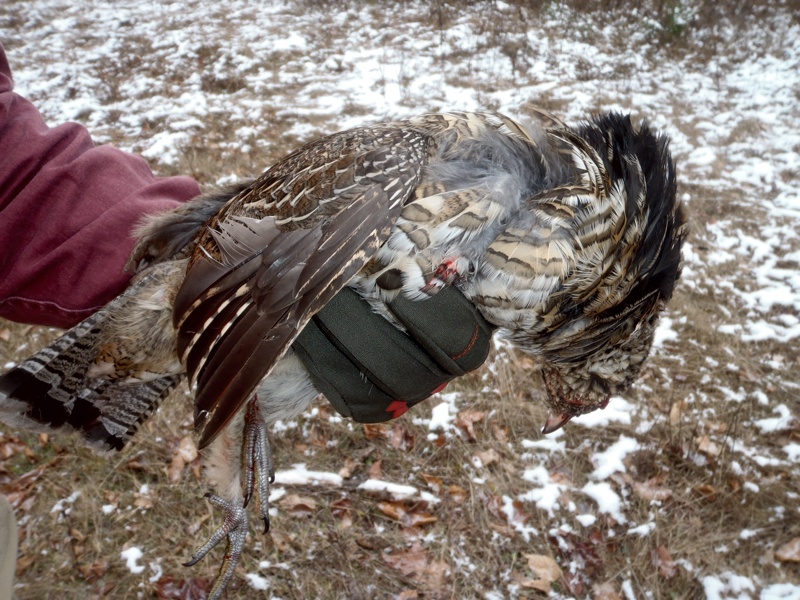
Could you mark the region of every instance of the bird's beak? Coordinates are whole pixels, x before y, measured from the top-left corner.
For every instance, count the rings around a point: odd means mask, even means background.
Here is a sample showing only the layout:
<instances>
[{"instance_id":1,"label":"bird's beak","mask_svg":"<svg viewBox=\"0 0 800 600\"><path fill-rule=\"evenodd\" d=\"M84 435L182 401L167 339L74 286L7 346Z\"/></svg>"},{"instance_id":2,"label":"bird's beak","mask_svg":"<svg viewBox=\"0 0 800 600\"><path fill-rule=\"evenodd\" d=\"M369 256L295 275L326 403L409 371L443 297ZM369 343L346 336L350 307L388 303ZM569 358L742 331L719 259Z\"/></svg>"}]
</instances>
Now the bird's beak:
<instances>
[{"instance_id":1,"label":"bird's beak","mask_svg":"<svg viewBox=\"0 0 800 600\"><path fill-rule=\"evenodd\" d=\"M565 425L573 416L566 414L551 414L548 418L541 432L546 435L556 431Z\"/></svg>"}]
</instances>

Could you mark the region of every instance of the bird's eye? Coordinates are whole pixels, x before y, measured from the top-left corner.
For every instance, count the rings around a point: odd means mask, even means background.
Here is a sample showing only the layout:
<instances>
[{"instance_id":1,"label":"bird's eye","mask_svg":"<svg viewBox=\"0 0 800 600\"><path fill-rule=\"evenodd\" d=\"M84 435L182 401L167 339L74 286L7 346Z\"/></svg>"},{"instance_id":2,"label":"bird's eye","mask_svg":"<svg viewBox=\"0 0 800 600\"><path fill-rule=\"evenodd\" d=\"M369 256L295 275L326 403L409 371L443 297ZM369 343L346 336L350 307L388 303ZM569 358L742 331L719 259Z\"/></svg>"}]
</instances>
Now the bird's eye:
<instances>
[{"instance_id":1,"label":"bird's eye","mask_svg":"<svg viewBox=\"0 0 800 600\"><path fill-rule=\"evenodd\" d=\"M469 261L468 266L468 273L470 276L475 274L477 270L477 266L475 261Z\"/></svg>"}]
</instances>

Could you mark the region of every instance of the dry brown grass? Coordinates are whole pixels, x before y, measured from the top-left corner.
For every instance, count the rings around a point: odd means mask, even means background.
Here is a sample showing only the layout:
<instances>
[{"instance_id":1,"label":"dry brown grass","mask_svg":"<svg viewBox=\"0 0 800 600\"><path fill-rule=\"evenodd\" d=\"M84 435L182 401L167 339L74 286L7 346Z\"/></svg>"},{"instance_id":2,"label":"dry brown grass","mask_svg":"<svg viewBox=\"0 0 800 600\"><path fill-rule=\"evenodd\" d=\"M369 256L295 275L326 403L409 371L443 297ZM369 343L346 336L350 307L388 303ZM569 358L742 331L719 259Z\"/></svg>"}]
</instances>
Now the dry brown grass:
<instances>
[{"instance_id":1,"label":"dry brown grass","mask_svg":"<svg viewBox=\"0 0 800 600\"><path fill-rule=\"evenodd\" d=\"M700 576L728 571L757 578L763 583L800 580L800 565L775 563L773 549L800 534L796 511L800 482L796 469L748 462L748 448L773 448L800 437L800 425L769 435L749 425L755 419L769 417L773 405L798 406L797 347L777 342L745 343L717 331L718 325L738 320L742 306L714 282L724 278L747 285L748 273L738 264L710 267L703 282L679 290L670 309L681 343L670 343L650 361L629 399L638 407L632 424L613 423L605 428L568 427L563 437L565 452L531 452L522 441L536 440L545 417L541 385L530 361L511 353L493 357L490 365L450 386L461 394L460 411L474 420L470 433L467 417L452 435L430 439L427 426L414 423L414 416L429 417L434 400L425 403L397 422L369 428L335 419L324 403L271 439L278 470L303 462L311 470L347 474L342 488L286 486L288 493L312 498L315 505L280 505L268 536L251 526L247 552L227 597L244 598L255 594L243 575L257 572L271 580L270 593L279 598L478 598L531 580L526 554L551 555L563 566L577 565L552 587L561 597L619 598L626 580L640 598L700 598L703 594ZM142 430L136 442L117 456L99 457L67 438L30 435L0 428L0 490L11 495L20 524L18 591L21 598L79 598L190 597L167 587L168 580L205 590L215 574L222 549L192 569L181 567L197 543L217 527L221 516L201 499L205 489L198 462L185 466L176 484L169 479L169 468L181 439L191 435L191 401L183 392L176 394ZM212 114L186 144L178 163L153 165L163 174L190 174L206 185L231 174L251 176L302 141L290 131L296 116L265 107L258 139L236 139L236 124ZM630 524L656 523L651 535L633 535L579 491L591 479L593 455L616 441L621 434L636 440L640 449L626 459L627 472L610 477L614 490L625 498L625 515ZM681 189L691 194L692 244L701 256L714 249L704 224L732 217L744 232L761 216L742 209L741 197L696 184ZM443 29L470 6L507 56L524 56L528 49L512 35L528 27L524 19L496 22L491 3L434 2L429 11ZM531 502L515 501L516 523L503 510L504 497L513 499L532 488L522 475L540 465L564 485L553 516ZM55 337L55 332L0 321L0 364L20 360ZM147 56L153 40L129 37L129 58L110 57L94 66L105 84L99 92L109 103L119 99L121 80L139 57ZM433 492L442 502L409 501L392 506L393 498L356 489L361 481L374 476ZM607 0L596 5L577 0L568 4L584 9L572 34L593 36L584 19L633 5L627 0ZM658 33L664 45L679 37L674 52L685 54L700 30L699 16L686 28ZM235 94L244 84L238 79L205 75L202 88L215 93ZM143 574L132 574L118 554L127 545L146 549ZM729 5L743 23L761 10L743 2L719 4L702 3L699 15ZM205 44L197 60L211 65L223 56L221 40ZM447 76L462 82L470 77L469 58L453 55L441 60L464 61ZM137 147L120 129L110 126L98 132L114 143ZM666 24L675 5L659 1L648 9ZM163 63L148 63L154 77L184 77ZM22 36L26 24L7 15L4 28ZM527 19L543 9L528 2L513 3ZM543 96L536 103L559 113L563 100ZM771 406L761 405L750 392L768 389ZM584 528L574 516L597 513L597 522ZM156 118L143 129L143 138L164 126ZM52 507L77 490L81 495L55 512ZM726 391L742 388L745 399L733 402ZM519 597L539 597L535 589L520 587ZM580 77L599 78L588 63ZM473 81L474 87L490 89L492 81ZM538 531L526 540L521 525ZM647 494L659 492L661 500L652 504ZM357 116L364 109L354 104L349 113ZM764 357L783 367L766 367ZM706 53L719 50L697 43ZM333 7L361 4L337 1ZM161 580L148 581L161 568ZM402 509L406 520L391 517ZM489 464L476 468L475 457ZM743 540L742 529L755 532Z\"/></svg>"}]
</instances>

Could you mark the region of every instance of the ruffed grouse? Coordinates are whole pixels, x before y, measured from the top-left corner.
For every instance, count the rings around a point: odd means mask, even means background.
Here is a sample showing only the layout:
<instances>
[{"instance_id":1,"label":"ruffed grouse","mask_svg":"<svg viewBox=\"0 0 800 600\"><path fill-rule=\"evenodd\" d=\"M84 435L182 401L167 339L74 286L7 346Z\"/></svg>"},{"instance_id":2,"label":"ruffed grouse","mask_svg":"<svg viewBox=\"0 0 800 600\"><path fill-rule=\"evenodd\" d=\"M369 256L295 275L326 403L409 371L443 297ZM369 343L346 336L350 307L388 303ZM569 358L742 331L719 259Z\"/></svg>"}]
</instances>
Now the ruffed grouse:
<instances>
[{"instance_id":1,"label":"ruffed grouse","mask_svg":"<svg viewBox=\"0 0 800 600\"><path fill-rule=\"evenodd\" d=\"M573 417L605 406L610 395L625 390L636 377L650 350L658 317L678 280L683 221L667 139L621 114L607 114L570 128L540 111L519 122L502 115L454 112L362 127L315 140L284 158L252 183L197 199L144 225L128 267L137 273L129 288L115 301L0 378L0 418L9 424L32 429L74 428L96 449L120 449L186 374L196 390L195 418L214 494L209 498L227 511L224 523L190 561L192 565L226 537L229 547L211 596L219 597L233 574L248 531L246 505L255 489L260 494L260 515L268 525L267 500L272 464L264 426L301 413L319 393L291 345L308 321L345 286L355 289L378 314L395 323L385 304L399 293L422 303L446 286L454 286L518 348L541 358L551 413L544 432L555 430Z\"/></svg>"}]
</instances>

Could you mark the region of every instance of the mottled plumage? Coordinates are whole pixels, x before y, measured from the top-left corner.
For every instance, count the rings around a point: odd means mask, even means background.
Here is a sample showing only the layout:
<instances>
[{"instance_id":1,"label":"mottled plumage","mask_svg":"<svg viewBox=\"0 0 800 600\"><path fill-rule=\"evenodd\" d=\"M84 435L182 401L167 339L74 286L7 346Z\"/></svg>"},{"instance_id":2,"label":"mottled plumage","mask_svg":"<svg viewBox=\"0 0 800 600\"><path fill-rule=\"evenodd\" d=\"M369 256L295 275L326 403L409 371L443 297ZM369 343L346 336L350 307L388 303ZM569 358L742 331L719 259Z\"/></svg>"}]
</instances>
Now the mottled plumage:
<instances>
[{"instance_id":1,"label":"mottled plumage","mask_svg":"<svg viewBox=\"0 0 800 600\"><path fill-rule=\"evenodd\" d=\"M12 424L32 428L72 427L81 431L96 448L119 449L185 373L196 388L195 418L215 494L211 501L226 509L226 521L192 559L193 564L226 536L230 547L212 595L217 598L231 577L246 538L248 501L256 490L261 498L260 516L268 523L266 500L272 463L263 425L299 414L318 393L290 346L307 321L346 284L359 292L378 313L395 322L384 304L399 293L422 302L444 286L455 284L489 321L522 350L540 357L552 415L544 429L552 432L574 416L605 406L611 394L624 391L637 375L651 347L657 320L678 278L683 218L676 196L675 172L665 138L619 114L608 114L570 128L542 112L520 122L498 114L445 113L359 128L319 139L284 158L255 181L198 199L145 225L128 267L138 272L130 288L107 307L0 379L0 418Z\"/></svg>"}]
</instances>

